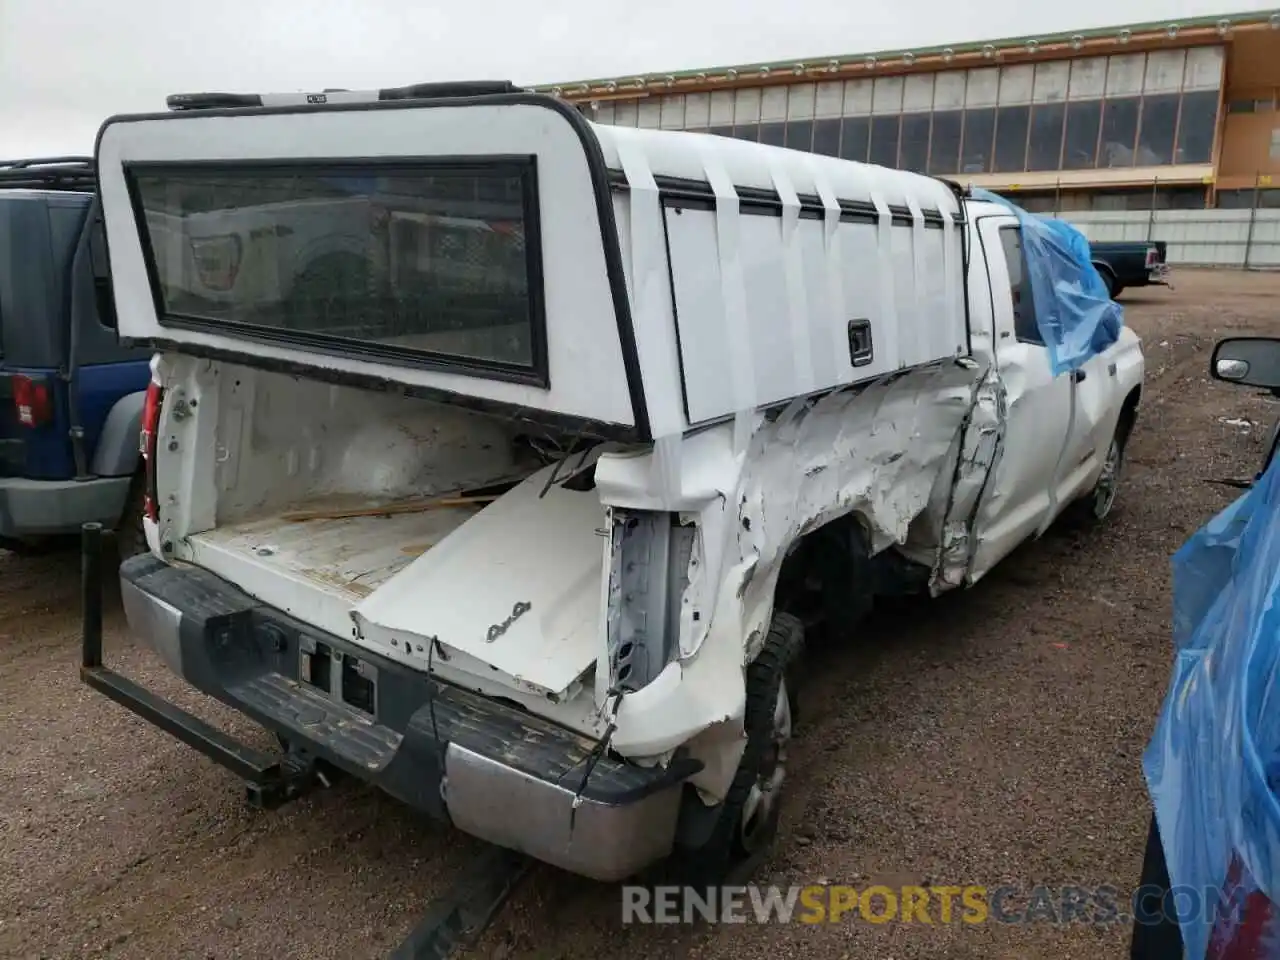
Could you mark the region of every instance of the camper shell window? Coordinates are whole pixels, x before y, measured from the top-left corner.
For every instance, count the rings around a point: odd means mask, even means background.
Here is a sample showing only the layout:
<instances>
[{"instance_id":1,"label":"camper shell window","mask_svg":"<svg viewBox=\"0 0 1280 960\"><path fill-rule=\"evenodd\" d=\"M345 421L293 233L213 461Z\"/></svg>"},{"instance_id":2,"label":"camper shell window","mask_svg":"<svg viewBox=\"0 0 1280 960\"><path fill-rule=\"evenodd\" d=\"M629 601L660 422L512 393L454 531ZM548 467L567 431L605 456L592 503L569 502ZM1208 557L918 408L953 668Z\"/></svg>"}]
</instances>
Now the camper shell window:
<instances>
[{"instance_id":1,"label":"camper shell window","mask_svg":"<svg viewBox=\"0 0 1280 960\"><path fill-rule=\"evenodd\" d=\"M125 171L161 324L209 330L330 352L549 386L535 158L485 158L479 160L136 163Z\"/></svg>"}]
</instances>

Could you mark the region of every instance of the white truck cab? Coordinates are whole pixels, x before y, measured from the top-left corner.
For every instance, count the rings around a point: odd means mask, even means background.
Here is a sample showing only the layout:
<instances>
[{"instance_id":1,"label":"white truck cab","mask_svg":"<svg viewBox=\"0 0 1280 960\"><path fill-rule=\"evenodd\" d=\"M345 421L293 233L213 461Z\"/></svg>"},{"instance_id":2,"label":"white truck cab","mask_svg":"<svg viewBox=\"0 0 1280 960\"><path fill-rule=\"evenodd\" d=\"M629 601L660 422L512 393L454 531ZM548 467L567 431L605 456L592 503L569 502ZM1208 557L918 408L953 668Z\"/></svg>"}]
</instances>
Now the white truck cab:
<instances>
[{"instance_id":1,"label":"white truck cab","mask_svg":"<svg viewBox=\"0 0 1280 960\"><path fill-rule=\"evenodd\" d=\"M120 567L128 623L186 681L275 731L295 762L343 769L474 835L593 878L620 879L675 853L718 871L759 851L774 835L796 697L791 675L807 627L825 618L846 625L879 593L967 587L1069 508L1102 520L1110 510L1143 379L1143 356L1132 330L1057 376L1038 321L1018 216L940 179L702 134L595 126L562 102L540 95L473 88L180 101L185 110L108 119L97 141L97 166L121 336L155 350L143 441L148 463L147 553Z\"/></svg>"}]
</instances>

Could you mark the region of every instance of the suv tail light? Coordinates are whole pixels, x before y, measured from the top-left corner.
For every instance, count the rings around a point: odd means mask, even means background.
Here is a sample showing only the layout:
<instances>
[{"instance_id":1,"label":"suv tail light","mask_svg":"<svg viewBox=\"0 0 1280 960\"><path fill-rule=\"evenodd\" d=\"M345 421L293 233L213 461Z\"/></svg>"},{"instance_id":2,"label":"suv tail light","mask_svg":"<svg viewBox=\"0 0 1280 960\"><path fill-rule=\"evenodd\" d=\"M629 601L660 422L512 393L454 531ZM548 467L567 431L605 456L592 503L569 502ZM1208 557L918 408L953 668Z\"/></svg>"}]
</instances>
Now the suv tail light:
<instances>
[{"instance_id":1,"label":"suv tail light","mask_svg":"<svg viewBox=\"0 0 1280 960\"><path fill-rule=\"evenodd\" d=\"M164 390L162 386L153 380L148 386L145 398L140 436L140 453L144 461L145 483L143 510L146 517L154 522L158 522L158 513L156 471L156 455L160 416Z\"/></svg>"},{"instance_id":2,"label":"suv tail light","mask_svg":"<svg viewBox=\"0 0 1280 960\"><path fill-rule=\"evenodd\" d=\"M1157 248L1153 247L1150 247L1147 252L1146 259L1146 266L1148 269L1157 265L1159 256Z\"/></svg>"},{"instance_id":3,"label":"suv tail light","mask_svg":"<svg viewBox=\"0 0 1280 960\"><path fill-rule=\"evenodd\" d=\"M53 418L52 400L47 380L42 377L32 377L19 374L12 377L12 394L19 422L28 427L33 428L43 426Z\"/></svg>"}]
</instances>

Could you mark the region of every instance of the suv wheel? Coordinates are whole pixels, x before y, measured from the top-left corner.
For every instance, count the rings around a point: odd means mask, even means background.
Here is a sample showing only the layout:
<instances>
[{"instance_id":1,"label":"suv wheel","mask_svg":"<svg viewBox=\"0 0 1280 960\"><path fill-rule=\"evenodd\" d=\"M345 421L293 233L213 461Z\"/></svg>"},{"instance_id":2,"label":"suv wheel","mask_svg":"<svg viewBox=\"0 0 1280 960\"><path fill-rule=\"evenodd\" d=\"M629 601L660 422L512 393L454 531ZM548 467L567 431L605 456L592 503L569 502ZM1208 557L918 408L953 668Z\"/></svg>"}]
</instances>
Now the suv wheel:
<instances>
[{"instance_id":1,"label":"suv wheel","mask_svg":"<svg viewBox=\"0 0 1280 960\"><path fill-rule=\"evenodd\" d=\"M122 562L149 550L143 525L143 509L145 494L145 476L140 470L134 475L124 509L116 527L115 535L118 557Z\"/></svg>"}]
</instances>

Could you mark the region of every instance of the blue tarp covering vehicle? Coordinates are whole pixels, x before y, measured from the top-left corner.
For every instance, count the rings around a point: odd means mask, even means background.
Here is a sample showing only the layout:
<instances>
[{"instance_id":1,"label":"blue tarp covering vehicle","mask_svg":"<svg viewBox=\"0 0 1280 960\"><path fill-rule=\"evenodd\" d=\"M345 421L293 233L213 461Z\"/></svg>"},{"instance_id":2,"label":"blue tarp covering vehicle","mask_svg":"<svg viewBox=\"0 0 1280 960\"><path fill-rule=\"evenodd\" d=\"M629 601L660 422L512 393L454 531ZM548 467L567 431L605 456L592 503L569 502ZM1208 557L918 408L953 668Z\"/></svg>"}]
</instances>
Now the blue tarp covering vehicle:
<instances>
[{"instance_id":1,"label":"blue tarp covering vehicle","mask_svg":"<svg viewBox=\"0 0 1280 960\"><path fill-rule=\"evenodd\" d=\"M1175 663L1171 683L1144 764L1169 874L1169 896L1175 906L1188 960L1280 957L1280 847L1280 604L1280 467L1274 459L1253 487L1197 531L1173 557Z\"/></svg>"},{"instance_id":2,"label":"blue tarp covering vehicle","mask_svg":"<svg viewBox=\"0 0 1280 960\"><path fill-rule=\"evenodd\" d=\"M1123 309L1111 299L1110 290L1093 264L1089 241L1077 228L1062 220L1030 214L1000 195L975 187L971 192L973 199L998 203L1019 217L1027 259L1038 326L1049 351L1051 367L1055 376L1078 368L1117 340L1123 323Z\"/></svg>"}]
</instances>

